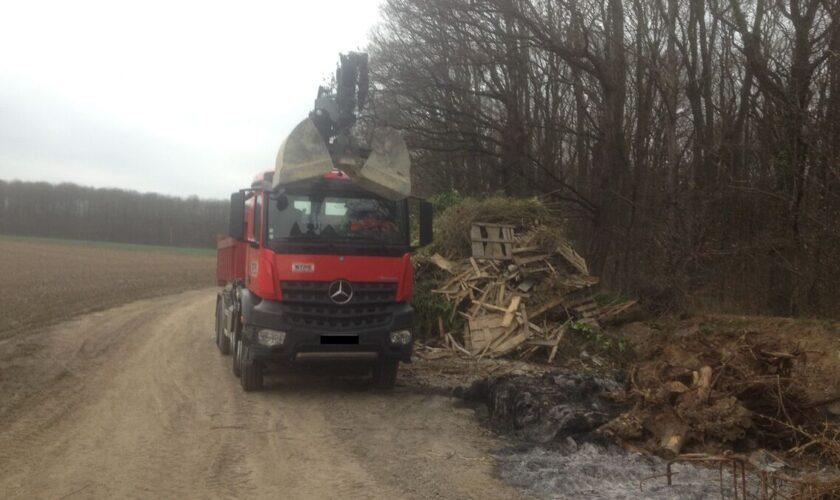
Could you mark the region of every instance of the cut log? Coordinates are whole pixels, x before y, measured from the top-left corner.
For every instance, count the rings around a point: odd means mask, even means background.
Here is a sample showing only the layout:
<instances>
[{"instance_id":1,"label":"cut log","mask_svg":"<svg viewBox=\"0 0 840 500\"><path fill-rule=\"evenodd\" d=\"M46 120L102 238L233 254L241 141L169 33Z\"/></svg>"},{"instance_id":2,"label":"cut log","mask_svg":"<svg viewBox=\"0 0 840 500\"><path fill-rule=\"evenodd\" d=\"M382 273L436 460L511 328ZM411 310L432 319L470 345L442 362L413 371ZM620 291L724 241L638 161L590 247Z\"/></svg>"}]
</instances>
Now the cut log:
<instances>
[{"instance_id":1,"label":"cut log","mask_svg":"<svg viewBox=\"0 0 840 500\"><path fill-rule=\"evenodd\" d=\"M693 384L697 391L698 400L701 402L707 402L711 391L711 384L713 372L711 366L703 366L697 371L693 372Z\"/></svg>"}]
</instances>

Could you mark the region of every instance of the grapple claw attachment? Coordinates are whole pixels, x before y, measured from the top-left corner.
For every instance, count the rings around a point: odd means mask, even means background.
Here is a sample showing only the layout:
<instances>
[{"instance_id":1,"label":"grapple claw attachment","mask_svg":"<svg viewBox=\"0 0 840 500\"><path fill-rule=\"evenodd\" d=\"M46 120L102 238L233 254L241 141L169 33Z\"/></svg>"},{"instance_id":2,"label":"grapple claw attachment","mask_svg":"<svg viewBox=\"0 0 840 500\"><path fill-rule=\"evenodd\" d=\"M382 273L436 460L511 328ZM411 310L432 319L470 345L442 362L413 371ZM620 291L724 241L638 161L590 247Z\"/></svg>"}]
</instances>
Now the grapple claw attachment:
<instances>
[{"instance_id":1,"label":"grapple claw attachment","mask_svg":"<svg viewBox=\"0 0 840 500\"><path fill-rule=\"evenodd\" d=\"M273 179L272 188L276 190L278 186L321 177L333 169L333 161L324 139L310 118L306 118L297 125L282 144L277 155Z\"/></svg>"},{"instance_id":2,"label":"grapple claw attachment","mask_svg":"<svg viewBox=\"0 0 840 500\"><path fill-rule=\"evenodd\" d=\"M371 151L363 166L357 171L346 172L356 183L365 189L391 200L399 200L408 197L411 192L410 165L410 158L407 146L400 134L396 130L389 128L382 128L374 131L371 143Z\"/></svg>"}]
</instances>

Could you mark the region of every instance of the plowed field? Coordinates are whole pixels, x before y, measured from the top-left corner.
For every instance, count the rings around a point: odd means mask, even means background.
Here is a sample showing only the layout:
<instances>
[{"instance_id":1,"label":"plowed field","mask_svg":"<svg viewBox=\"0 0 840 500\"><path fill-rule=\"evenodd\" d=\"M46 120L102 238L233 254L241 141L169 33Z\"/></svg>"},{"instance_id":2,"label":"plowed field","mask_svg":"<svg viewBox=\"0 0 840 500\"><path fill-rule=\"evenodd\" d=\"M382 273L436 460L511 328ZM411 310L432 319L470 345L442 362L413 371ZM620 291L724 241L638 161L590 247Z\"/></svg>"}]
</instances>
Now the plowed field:
<instances>
[{"instance_id":1,"label":"plowed field","mask_svg":"<svg viewBox=\"0 0 840 500\"><path fill-rule=\"evenodd\" d=\"M172 249L150 246L106 244L0 236L0 340L27 330L52 324L88 312L107 309L130 301L213 285L215 258L211 251Z\"/></svg>"}]
</instances>

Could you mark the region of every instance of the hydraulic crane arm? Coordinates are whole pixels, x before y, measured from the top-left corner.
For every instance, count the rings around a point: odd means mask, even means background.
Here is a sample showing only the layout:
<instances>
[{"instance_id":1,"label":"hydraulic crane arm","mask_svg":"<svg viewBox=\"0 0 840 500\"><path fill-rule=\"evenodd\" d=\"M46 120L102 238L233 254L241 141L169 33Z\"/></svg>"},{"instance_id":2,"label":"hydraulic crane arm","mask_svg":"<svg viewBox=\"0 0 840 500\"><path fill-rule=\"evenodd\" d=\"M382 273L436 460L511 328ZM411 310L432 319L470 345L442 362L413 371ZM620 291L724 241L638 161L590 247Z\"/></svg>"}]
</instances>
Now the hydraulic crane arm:
<instances>
[{"instance_id":1,"label":"hydraulic crane arm","mask_svg":"<svg viewBox=\"0 0 840 500\"><path fill-rule=\"evenodd\" d=\"M408 197L411 191L410 170L410 158L407 146L399 133L391 128L374 128L365 144L359 145L355 128L357 117L367 102L369 85L367 54L351 52L340 56L340 64L336 72L335 89L323 86L319 88L313 111L293 129L278 151L273 186L274 190L291 183L320 177L334 169L341 170L362 187L383 197L394 200Z\"/></svg>"}]
</instances>

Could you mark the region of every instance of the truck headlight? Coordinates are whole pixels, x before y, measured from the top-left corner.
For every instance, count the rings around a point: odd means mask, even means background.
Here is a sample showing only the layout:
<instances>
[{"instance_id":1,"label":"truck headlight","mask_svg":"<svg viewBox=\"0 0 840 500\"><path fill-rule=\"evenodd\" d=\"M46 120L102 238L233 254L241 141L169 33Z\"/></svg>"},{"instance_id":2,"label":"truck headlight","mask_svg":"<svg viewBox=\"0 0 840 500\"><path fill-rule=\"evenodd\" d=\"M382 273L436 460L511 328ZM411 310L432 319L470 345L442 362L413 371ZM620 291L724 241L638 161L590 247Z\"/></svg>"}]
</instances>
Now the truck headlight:
<instances>
[{"instance_id":1,"label":"truck headlight","mask_svg":"<svg viewBox=\"0 0 840 500\"><path fill-rule=\"evenodd\" d=\"M390 340L392 344L406 345L410 343L412 339L412 335L410 330L401 330L397 331L390 332Z\"/></svg>"},{"instance_id":2,"label":"truck headlight","mask_svg":"<svg viewBox=\"0 0 840 500\"><path fill-rule=\"evenodd\" d=\"M260 329L257 334L257 339L259 343L265 346L270 347L283 344L285 340L286 335L286 331L280 331L268 329Z\"/></svg>"}]
</instances>

